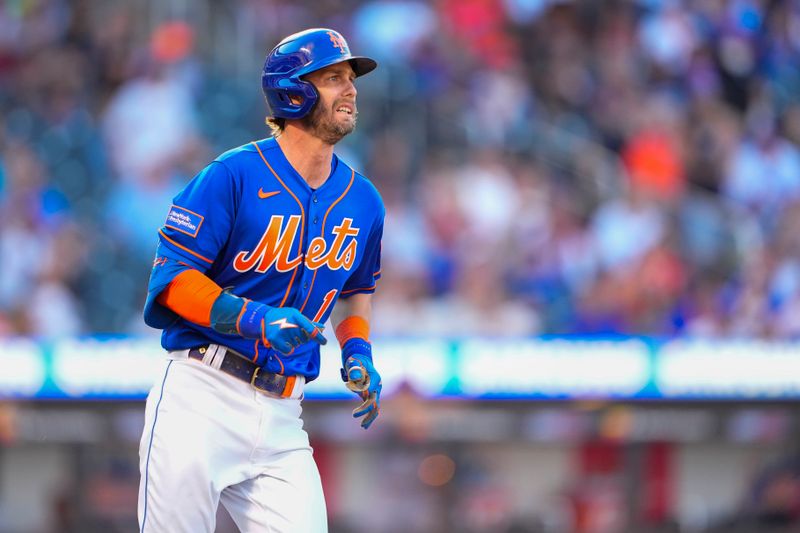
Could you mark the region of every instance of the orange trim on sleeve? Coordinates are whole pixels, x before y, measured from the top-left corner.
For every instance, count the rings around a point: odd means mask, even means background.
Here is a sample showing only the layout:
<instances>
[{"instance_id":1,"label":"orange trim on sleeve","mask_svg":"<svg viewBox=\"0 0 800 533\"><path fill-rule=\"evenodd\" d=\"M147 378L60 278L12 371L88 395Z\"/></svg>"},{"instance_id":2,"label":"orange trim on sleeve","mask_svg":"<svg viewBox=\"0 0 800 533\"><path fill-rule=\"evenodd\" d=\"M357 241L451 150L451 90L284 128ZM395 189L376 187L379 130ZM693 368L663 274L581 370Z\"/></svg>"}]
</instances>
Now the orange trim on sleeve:
<instances>
[{"instance_id":1,"label":"orange trim on sleeve","mask_svg":"<svg viewBox=\"0 0 800 533\"><path fill-rule=\"evenodd\" d=\"M360 291L364 291L373 290L376 288L376 284L375 284L370 287L366 287L347 290L340 293L341 295L348 294Z\"/></svg>"},{"instance_id":2,"label":"orange trim on sleeve","mask_svg":"<svg viewBox=\"0 0 800 533\"><path fill-rule=\"evenodd\" d=\"M222 291L221 287L202 273L194 269L190 269L179 273L159 295L157 299L158 303L170 309L186 320L206 327L210 327L210 315L212 306Z\"/></svg>"},{"instance_id":3,"label":"orange trim on sleeve","mask_svg":"<svg viewBox=\"0 0 800 533\"><path fill-rule=\"evenodd\" d=\"M369 323L365 318L357 315L351 315L344 319L335 329L335 334L341 346L342 346L349 340L353 338L359 338L368 341L370 328Z\"/></svg>"},{"instance_id":4,"label":"orange trim on sleeve","mask_svg":"<svg viewBox=\"0 0 800 533\"><path fill-rule=\"evenodd\" d=\"M180 244L165 235L165 233L159 228L159 234L166 240L171 244L189 253L210 264L214 264L212 260L208 259L203 256Z\"/></svg>"}]
</instances>

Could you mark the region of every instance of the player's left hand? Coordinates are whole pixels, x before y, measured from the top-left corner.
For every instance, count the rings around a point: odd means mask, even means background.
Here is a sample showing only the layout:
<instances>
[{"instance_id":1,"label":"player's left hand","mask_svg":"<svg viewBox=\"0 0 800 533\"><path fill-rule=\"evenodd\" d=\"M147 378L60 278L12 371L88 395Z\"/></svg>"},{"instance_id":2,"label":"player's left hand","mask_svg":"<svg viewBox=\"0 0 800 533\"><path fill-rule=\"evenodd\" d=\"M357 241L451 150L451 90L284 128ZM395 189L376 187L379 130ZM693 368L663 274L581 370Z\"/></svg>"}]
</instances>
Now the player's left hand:
<instances>
[{"instance_id":1,"label":"player's left hand","mask_svg":"<svg viewBox=\"0 0 800 533\"><path fill-rule=\"evenodd\" d=\"M360 396L363 402L353 410L353 417L358 418L362 417L361 426L367 430L380 413L380 396L382 388L381 376L374 367L372 360L371 346L368 342L361 339L354 338L347 341L342 348L343 367L341 371L342 378L348 388Z\"/></svg>"}]
</instances>

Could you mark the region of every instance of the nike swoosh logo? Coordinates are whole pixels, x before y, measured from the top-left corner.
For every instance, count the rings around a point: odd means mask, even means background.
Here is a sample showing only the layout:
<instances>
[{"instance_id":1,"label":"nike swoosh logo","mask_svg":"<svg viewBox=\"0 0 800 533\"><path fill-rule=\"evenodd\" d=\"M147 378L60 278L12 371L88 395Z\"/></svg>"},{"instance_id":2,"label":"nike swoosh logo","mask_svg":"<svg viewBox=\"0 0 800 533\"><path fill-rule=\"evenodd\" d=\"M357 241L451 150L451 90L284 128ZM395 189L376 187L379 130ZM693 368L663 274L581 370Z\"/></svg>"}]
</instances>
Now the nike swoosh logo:
<instances>
[{"instance_id":1,"label":"nike swoosh logo","mask_svg":"<svg viewBox=\"0 0 800 533\"><path fill-rule=\"evenodd\" d=\"M261 187L258 192L258 197L261 199L266 199L276 195L280 193L280 191L266 192L265 193Z\"/></svg>"}]
</instances>

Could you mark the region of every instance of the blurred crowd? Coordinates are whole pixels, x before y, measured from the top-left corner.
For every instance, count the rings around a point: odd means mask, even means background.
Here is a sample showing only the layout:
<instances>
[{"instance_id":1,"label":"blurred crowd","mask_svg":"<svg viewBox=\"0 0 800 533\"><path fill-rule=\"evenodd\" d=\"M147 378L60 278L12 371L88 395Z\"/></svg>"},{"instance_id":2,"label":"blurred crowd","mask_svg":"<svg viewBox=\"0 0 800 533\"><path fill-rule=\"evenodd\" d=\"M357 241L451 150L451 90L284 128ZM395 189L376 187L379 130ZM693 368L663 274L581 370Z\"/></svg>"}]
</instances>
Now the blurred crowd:
<instances>
[{"instance_id":1,"label":"blurred crowd","mask_svg":"<svg viewBox=\"0 0 800 533\"><path fill-rule=\"evenodd\" d=\"M258 78L264 55L283 35L311 26L331 26L346 34L354 51L377 57L381 69L359 81L360 127L337 151L376 183L387 205L383 276L376 301L376 331L383 334L506 335L565 334L718 335L796 337L800 331L800 5L793 0L649 0L625 1L507 0L257 1L169 3L84 0L30 0L0 3L0 334L47 336L92 333L137 333L144 330L140 316L158 229L175 193L218 152L267 135Z\"/></svg>"}]
</instances>

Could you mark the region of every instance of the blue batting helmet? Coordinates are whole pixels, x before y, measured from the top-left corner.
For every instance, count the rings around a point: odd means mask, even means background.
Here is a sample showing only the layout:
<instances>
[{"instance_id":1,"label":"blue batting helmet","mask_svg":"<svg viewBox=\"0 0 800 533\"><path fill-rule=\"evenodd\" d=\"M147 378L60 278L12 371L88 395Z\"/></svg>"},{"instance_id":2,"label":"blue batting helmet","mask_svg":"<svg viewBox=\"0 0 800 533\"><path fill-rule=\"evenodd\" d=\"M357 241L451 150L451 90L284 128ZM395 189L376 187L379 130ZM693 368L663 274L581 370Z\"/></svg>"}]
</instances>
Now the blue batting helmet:
<instances>
[{"instance_id":1,"label":"blue batting helmet","mask_svg":"<svg viewBox=\"0 0 800 533\"><path fill-rule=\"evenodd\" d=\"M297 119L304 117L313 107L318 98L318 93L311 83L302 79L304 75L337 63L348 60L357 77L366 74L376 68L377 64L372 58L351 55L347 42L338 32L330 29L314 28L290 35L282 40L267 56L262 74L262 89L266 98L269 116L274 118ZM301 103L297 104L291 102L291 96L301 97Z\"/></svg>"}]
</instances>

